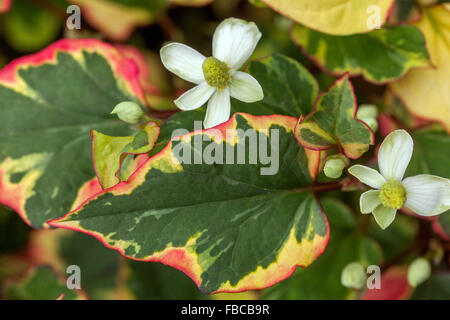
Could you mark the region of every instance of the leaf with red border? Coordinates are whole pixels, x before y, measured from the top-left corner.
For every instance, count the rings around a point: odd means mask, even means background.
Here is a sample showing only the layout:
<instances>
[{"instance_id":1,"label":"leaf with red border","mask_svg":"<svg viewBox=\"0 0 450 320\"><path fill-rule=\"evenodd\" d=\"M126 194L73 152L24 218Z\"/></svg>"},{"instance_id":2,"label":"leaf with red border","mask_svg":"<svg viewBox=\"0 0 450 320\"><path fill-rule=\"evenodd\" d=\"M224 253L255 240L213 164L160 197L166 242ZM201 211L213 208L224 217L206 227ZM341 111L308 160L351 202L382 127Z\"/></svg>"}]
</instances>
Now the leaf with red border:
<instances>
[{"instance_id":1,"label":"leaf with red border","mask_svg":"<svg viewBox=\"0 0 450 320\"><path fill-rule=\"evenodd\" d=\"M299 143L306 148L313 150L327 150L331 148L336 147L349 158L355 159L361 157L369 148L369 146L374 144L374 135L368 125L356 118L357 104L353 89L347 75L345 75L333 84L328 92L319 97L314 111L305 117L300 115L295 131L296 136Z\"/></svg>"},{"instance_id":2,"label":"leaf with red border","mask_svg":"<svg viewBox=\"0 0 450 320\"><path fill-rule=\"evenodd\" d=\"M214 128L197 131L174 137L165 148L142 165L128 180L97 194L79 208L58 219L49 222L52 226L76 230L96 237L107 246L121 252L124 256L139 260L161 262L182 270L205 292L234 292L267 287L290 276L297 266L308 267L324 250L328 241L329 231L327 220L313 192L313 178L309 168L316 168L319 158L305 151L297 142L294 135L296 118L278 115L258 116L236 113L230 120ZM250 145L261 145L259 152L269 145L273 159L279 158L278 170L271 171L269 162L252 152ZM236 161L231 161L231 154Z\"/></svg>"},{"instance_id":3,"label":"leaf with red border","mask_svg":"<svg viewBox=\"0 0 450 320\"><path fill-rule=\"evenodd\" d=\"M134 131L110 113L114 106L123 101L133 101L145 105L145 99L137 77L138 70L133 62L125 58L112 46L97 40L85 39L83 40L61 40L38 53L15 60L0 71L0 202L12 208L30 225L37 227L45 227L47 220L59 217L91 195L101 190L92 165L91 144L89 137L90 130L94 129L110 135L124 136L131 135Z\"/></svg>"}]
</instances>

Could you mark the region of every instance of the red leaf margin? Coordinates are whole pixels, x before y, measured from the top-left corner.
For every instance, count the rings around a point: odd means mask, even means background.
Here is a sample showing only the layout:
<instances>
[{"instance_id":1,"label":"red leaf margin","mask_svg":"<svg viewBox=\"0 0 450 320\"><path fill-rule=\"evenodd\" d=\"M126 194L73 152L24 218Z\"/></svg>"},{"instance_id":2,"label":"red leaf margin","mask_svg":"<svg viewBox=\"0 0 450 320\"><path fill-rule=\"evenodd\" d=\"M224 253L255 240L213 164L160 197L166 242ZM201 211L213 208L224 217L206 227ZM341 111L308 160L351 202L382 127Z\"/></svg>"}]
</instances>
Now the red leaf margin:
<instances>
[{"instance_id":1,"label":"red leaf margin","mask_svg":"<svg viewBox=\"0 0 450 320\"><path fill-rule=\"evenodd\" d=\"M167 149L171 148L171 141L181 139L186 136L190 136L200 133L209 133L212 129L221 131L223 138L227 140L226 129L232 129L236 122L235 118L237 114L244 116L251 117L253 123L264 122L273 119L279 119L294 130L297 119L294 117L279 115L271 115L255 116L243 113L235 113L229 120L213 128L194 131L186 134L182 136L173 138L160 152L149 158L139 166L135 172L131 175L127 181L123 181L110 188L101 191L93 195L80 204L78 208L69 212L60 218L50 220L46 223L52 227L66 229L87 234L97 239L107 248L117 251L126 258L137 261L154 262L159 262L172 267L181 271L194 281L197 286L201 288L201 277L194 271L192 266L197 263L193 257L182 247L175 247L164 250L163 254L155 257L145 258L135 258L126 255L124 249L107 243L102 235L94 231L86 230L78 226L69 226L60 224L69 216L79 211L88 203L107 193L117 194L130 193L141 184L145 179L145 174L140 174L149 170L152 161L162 157ZM258 285L251 283L238 288L237 290L231 289L217 290L208 294L225 293L237 293L251 290L260 289L272 286L290 277L295 271L297 267L306 267L306 265L284 266L282 265L278 267L282 272L275 274L271 273L264 278L264 286ZM320 209L325 218L327 229L327 233L321 247L315 248L314 255L316 259L325 251L329 241L330 233L330 229L329 222L324 211L319 202ZM316 171L319 166L321 158L319 151L309 153L308 161L314 162L311 168ZM313 171L312 175L317 175Z\"/></svg>"},{"instance_id":2,"label":"red leaf margin","mask_svg":"<svg viewBox=\"0 0 450 320\"><path fill-rule=\"evenodd\" d=\"M135 61L126 57L114 46L96 39L63 39L55 42L46 48L36 53L28 55L15 59L0 70L0 84L10 88L19 87L21 86L18 74L19 70L49 64L56 63L57 53L62 52L75 54L83 51L92 52L96 52L104 56L109 63L115 76L124 80L126 87L130 94L136 96L143 105L147 106L145 95L139 80L139 69ZM27 225L32 226L25 210L27 185L15 184L11 187L8 182L4 177L4 170L0 164L0 203L9 207L17 212L17 213ZM83 202L87 199L101 190L96 176L81 186L75 199L71 209Z\"/></svg>"}]
</instances>

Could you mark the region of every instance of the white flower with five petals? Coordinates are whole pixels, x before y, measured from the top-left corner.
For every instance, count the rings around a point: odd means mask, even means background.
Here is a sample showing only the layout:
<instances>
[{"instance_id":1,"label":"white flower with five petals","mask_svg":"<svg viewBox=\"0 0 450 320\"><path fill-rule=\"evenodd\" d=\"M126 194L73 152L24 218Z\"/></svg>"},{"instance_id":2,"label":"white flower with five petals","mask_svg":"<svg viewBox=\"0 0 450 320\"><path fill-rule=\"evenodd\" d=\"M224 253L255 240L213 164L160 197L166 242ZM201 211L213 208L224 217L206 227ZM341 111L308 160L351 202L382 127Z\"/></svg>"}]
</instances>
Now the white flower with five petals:
<instances>
[{"instance_id":1,"label":"white flower with five petals","mask_svg":"<svg viewBox=\"0 0 450 320\"><path fill-rule=\"evenodd\" d=\"M250 75L237 70L246 62L253 52L262 35L254 23L234 18L230 18L223 21L217 28L213 37L213 56L207 58L195 50L181 43L171 43L163 47L160 53L162 62L167 69L185 80L196 84L196 86L179 97L174 102L180 110L191 110L199 108L209 100L206 115L204 121L204 128L210 128L228 120L230 116L230 96L249 104L264 99L263 91L257 80Z\"/></svg>"},{"instance_id":2,"label":"white flower with five petals","mask_svg":"<svg viewBox=\"0 0 450 320\"><path fill-rule=\"evenodd\" d=\"M362 194L360 200L360 209L363 214L372 213L379 226L384 229L392 223L396 215L396 211L404 206L420 216L433 216L444 212L450 209L450 180L433 175L423 174L403 179L406 170L411 158L413 150L413 141L410 135L404 130L395 130L388 135L381 145L378 154L378 163L380 172L368 167L360 165L354 165L347 171L365 184L375 189Z\"/></svg>"}]
</instances>

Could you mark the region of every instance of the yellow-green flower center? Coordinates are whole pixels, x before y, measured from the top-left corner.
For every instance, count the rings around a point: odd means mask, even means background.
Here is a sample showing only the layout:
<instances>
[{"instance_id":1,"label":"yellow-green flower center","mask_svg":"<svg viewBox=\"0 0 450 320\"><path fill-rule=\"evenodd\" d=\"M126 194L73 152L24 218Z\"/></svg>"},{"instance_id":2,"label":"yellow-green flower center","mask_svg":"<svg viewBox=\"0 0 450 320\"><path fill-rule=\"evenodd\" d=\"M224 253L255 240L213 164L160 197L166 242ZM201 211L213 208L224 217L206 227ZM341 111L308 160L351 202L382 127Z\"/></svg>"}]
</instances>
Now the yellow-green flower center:
<instances>
[{"instance_id":1,"label":"yellow-green flower center","mask_svg":"<svg viewBox=\"0 0 450 320\"><path fill-rule=\"evenodd\" d=\"M220 90L225 88L230 79L230 69L227 64L213 57L209 57L204 60L202 67L204 75L206 81L210 86L215 87Z\"/></svg>"},{"instance_id":2,"label":"yellow-green flower center","mask_svg":"<svg viewBox=\"0 0 450 320\"><path fill-rule=\"evenodd\" d=\"M382 203L385 207L396 209L400 209L404 204L406 200L406 192L404 188L401 183L395 180L392 180L387 182L382 186L381 190L379 197Z\"/></svg>"}]
</instances>

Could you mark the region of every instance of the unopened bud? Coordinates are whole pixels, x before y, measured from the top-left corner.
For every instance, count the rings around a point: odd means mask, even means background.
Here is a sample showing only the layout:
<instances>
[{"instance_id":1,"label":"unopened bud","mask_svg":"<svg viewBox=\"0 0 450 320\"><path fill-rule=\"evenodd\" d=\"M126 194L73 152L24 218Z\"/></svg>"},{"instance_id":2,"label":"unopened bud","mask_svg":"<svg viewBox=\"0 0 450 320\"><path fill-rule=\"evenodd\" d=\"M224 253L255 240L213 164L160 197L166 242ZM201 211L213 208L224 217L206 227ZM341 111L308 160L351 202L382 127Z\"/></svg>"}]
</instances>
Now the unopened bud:
<instances>
[{"instance_id":1,"label":"unopened bud","mask_svg":"<svg viewBox=\"0 0 450 320\"><path fill-rule=\"evenodd\" d=\"M346 165L346 162L340 157L336 157L330 156L326 161L324 168L324 174L329 178L335 179L339 178L342 174L342 172Z\"/></svg>"},{"instance_id":2,"label":"unopened bud","mask_svg":"<svg viewBox=\"0 0 450 320\"><path fill-rule=\"evenodd\" d=\"M368 104L364 104L359 106L356 117L360 120L364 122L375 132L378 128L378 121L377 123L378 110L376 106L374 105Z\"/></svg>"},{"instance_id":3,"label":"unopened bud","mask_svg":"<svg viewBox=\"0 0 450 320\"><path fill-rule=\"evenodd\" d=\"M431 266L428 260L422 257L419 257L412 262L409 267L408 270L407 276L409 284L413 287L415 287L426 281L430 276L431 274Z\"/></svg>"},{"instance_id":4,"label":"unopened bud","mask_svg":"<svg viewBox=\"0 0 450 320\"><path fill-rule=\"evenodd\" d=\"M347 265L343 270L341 276L341 284L346 287L356 289L361 289L365 285L366 279L366 273L363 265L358 262L354 262Z\"/></svg>"},{"instance_id":5,"label":"unopened bud","mask_svg":"<svg viewBox=\"0 0 450 320\"><path fill-rule=\"evenodd\" d=\"M123 121L130 124L136 124L142 120L145 114L144 113L138 104L135 103L130 101L126 101L126 102L119 103L113 110L110 114L117 114L118 118Z\"/></svg>"}]
</instances>

